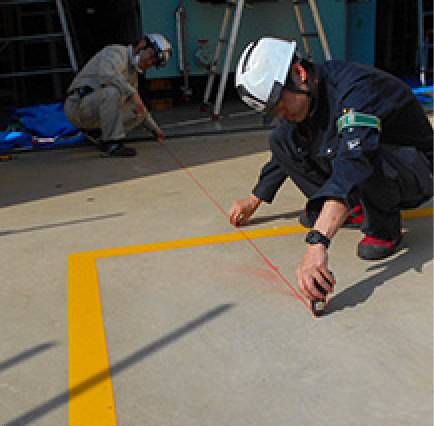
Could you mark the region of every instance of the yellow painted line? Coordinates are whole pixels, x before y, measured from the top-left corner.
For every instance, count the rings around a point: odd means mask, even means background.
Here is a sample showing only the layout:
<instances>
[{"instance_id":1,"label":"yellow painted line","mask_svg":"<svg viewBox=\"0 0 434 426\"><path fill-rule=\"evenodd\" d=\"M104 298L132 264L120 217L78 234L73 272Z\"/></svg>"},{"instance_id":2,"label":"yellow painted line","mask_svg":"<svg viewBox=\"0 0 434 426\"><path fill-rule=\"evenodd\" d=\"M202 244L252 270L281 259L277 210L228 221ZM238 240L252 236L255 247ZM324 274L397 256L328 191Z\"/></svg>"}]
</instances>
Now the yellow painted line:
<instances>
[{"instance_id":1,"label":"yellow painted line","mask_svg":"<svg viewBox=\"0 0 434 426\"><path fill-rule=\"evenodd\" d=\"M307 228L297 224L293 225L274 227L247 231L242 228L242 230L224 234L220 234L201 237L197 237L186 239L150 243L92 251L86 252L90 255L101 258L121 256L148 252L168 250L172 249L179 248L207 245L245 240L246 238L253 239L270 237L290 234L294 233L305 232ZM425 208L421 209L403 211L401 216L405 219L427 216L432 216L434 213L434 208Z\"/></svg>"},{"instance_id":2,"label":"yellow painted line","mask_svg":"<svg viewBox=\"0 0 434 426\"><path fill-rule=\"evenodd\" d=\"M85 253L69 255L68 318L69 330L69 426L110 426L117 425L115 405L105 331L99 283L95 257Z\"/></svg>"},{"instance_id":3,"label":"yellow painted line","mask_svg":"<svg viewBox=\"0 0 434 426\"><path fill-rule=\"evenodd\" d=\"M177 240L159 242L115 248L92 251L87 253L99 258L103 258L128 255L133 254L157 251L171 250L172 249L217 244L245 240L246 236L250 239L262 238L288 234L301 232L305 232L306 228L301 225L285 226L247 231L238 231L225 234L221 234Z\"/></svg>"},{"instance_id":4,"label":"yellow painted line","mask_svg":"<svg viewBox=\"0 0 434 426\"><path fill-rule=\"evenodd\" d=\"M402 211L401 213L403 218L406 219L414 218L419 217L430 216L434 215L434 208L423 208L419 209Z\"/></svg>"},{"instance_id":5,"label":"yellow painted line","mask_svg":"<svg viewBox=\"0 0 434 426\"><path fill-rule=\"evenodd\" d=\"M237 231L230 233L176 240L151 243L77 253L69 255L69 276L68 299L69 333L69 390L70 394L69 411L69 426L113 426L117 424L114 398L100 292L96 263L96 259L142 253L239 241L249 239L263 238L305 232L306 228L301 225L289 225L269 228ZM401 212L405 219L434 215L434 207Z\"/></svg>"},{"instance_id":6,"label":"yellow painted line","mask_svg":"<svg viewBox=\"0 0 434 426\"><path fill-rule=\"evenodd\" d=\"M69 426L113 426L117 425L115 405L107 344L96 262L96 259L141 253L215 244L245 240L247 236L252 239L276 236L305 231L304 227L300 225L286 226L229 233L178 240L160 242L71 254L69 256L68 316L69 330L69 392L70 396L69 407Z\"/></svg>"}]
</instances>

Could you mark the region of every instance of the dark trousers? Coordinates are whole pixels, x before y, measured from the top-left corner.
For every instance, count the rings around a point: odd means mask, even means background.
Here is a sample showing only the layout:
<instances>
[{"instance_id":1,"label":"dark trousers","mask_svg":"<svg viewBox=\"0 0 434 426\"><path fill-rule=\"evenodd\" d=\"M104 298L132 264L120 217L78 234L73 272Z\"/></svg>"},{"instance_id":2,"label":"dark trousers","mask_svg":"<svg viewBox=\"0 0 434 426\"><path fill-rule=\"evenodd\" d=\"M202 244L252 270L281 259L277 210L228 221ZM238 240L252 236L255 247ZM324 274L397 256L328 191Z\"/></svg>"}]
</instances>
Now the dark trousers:
<instances>
[{"instance_id":1,"label":"dark trousers","mask_svg":"<svg viewBox=\"0 0 434 426\"><path fill-rule=\"evenodd\" d=\"M372 162L373 172L369 178L355 188L346 200L351 205L361 202L365 213L365 217L361 227L362 232L373 237L386 240L391 240L397 237L401 229L400 209L414 208L431 198L433 194L432 165L432 158L410 146L380 145ZM281 165L299 189L309 198L315 194L326 181L328 177L323 171L314 169L312 160L300 161L300 157L295 158L290 155L285 155L285 164ZM311 217L320 212L307 212Z\"/></svg>"}]
</instances>

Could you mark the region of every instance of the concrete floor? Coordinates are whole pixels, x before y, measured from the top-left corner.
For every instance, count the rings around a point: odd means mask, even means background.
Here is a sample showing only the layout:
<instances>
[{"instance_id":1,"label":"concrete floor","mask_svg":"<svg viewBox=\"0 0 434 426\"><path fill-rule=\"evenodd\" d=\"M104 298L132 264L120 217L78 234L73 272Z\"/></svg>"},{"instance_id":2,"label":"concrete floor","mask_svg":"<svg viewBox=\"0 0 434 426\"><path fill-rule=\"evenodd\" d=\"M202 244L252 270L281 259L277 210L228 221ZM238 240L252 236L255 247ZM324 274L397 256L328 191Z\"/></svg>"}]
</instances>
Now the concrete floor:
<instances>
[{"instance_id":1,"label":"concrete floor","mask_svg":"<svg viewBox=\"0 0 434 426\"><path fill-rule=\"evenodd\" d=\"M68 343L68 323L80 320L68 304L68 255L78 253L184 239L181 248L143 250L137 247L129 255L103 256L96 260L117 421L118 425L211 426L217 425L252 426L308 425L361 426L432 425L433 413L433 289L433 223L431 214L404 220L406 234L400 251L386 261L366 262L355 257L355 248L362 234L356 230L341 230L330 248L330 266L339 282L326 316L316 320L288 286L258 252L262 253L291 285L296 286L295 270L304 252L303 234L295 228L305 200L290 182L285 183L272 205L262 205L245 231L275 230L278 235L252 240L257 248L241 238L217 244L219 235L238 234L218 207L228 212L233 200L248 194L269 154L267 147L268 130L255 132L167 139L167 149L154 142L136 143L137 157L130 159L102 159L92 147L19 155L16 160L0 164L2 171L0 222L2 273L0 323L0 424L81 425L116 424L102 421L76 420L69 409L71 399L79 401L99 385L98 381L69 390L70 344L80 346L80 340ZM92 404L97 416L109 409L95 399ZM195 246L189 243L195 237L211 237ZM186 166L196 182L180 166L179 161ZM284 225L295 232L279 233Z\"/></svg>"}]
</instances>

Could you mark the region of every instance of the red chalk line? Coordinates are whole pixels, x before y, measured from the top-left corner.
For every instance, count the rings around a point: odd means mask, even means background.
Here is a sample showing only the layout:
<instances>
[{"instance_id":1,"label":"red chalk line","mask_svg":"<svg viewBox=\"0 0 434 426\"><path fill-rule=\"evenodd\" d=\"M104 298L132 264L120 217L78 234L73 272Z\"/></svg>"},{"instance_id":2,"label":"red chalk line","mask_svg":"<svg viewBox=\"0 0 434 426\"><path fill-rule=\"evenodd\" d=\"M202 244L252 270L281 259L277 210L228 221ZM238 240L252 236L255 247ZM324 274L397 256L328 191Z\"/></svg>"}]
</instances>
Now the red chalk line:
<instances>
[{"instance_id":1,"label":"red chalk line","mask_svg":"<svg viewBox=\"0 0 434 426\"><path fill-rule=\"evenodd\" d=\"M251 245L270 268L287 286L293 293L292 296L297 297L312 313L312 309L309 303L301 296L290 282L282 275L277 266L273 265L271 261L268 258L259 248L246 233L246 232L236 227L236 228L243 236L247 242ZM229 220L229 216L219 203L215 199L209 192L199 181L184 164L173 152L173 151L168 148L165 143L159 141L160 145L166 149L169 154L175 161L187 174L193 181L202 191L214 204L223 214Z\"/></svg>"}]
</instances>

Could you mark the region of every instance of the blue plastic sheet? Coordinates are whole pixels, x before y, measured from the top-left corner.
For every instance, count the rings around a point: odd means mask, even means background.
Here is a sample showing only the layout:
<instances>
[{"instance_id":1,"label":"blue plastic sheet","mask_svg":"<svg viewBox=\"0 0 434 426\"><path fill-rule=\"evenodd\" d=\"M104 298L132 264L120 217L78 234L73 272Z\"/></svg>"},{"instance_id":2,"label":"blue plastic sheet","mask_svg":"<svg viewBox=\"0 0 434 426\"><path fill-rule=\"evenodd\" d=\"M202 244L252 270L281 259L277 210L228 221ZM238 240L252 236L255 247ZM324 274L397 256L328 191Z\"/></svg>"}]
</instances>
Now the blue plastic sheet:
<instances>
[{"instance_id":1,"label":"blue plastic sheet","mask_svg":"<svg viewBox=\"0 0 434 426\"><path fill-rule=\"evenodd\" d=\"M0 149L3 150L11 149L18 146L23 146L32 147L32 135L28 133L24 132L18 132L14 131L12 132L0 132Z\"/></svg>"},{"instance_id":2,"label":"blue plastic sheet","mask_svg":"<svg viewBox=\"0 0 434 426\"><path fill-rule=\"evenodd\" d=\"M12 149L16 147L47 146L71 144L77 143L86 140L76 127L72 125L66 117L63 103L56 103L54 104L44 104L21 108L15 110L15 118L19 120L22 131L0 132L0 150ZM44 142L39 140L39 138L50 138Z\"/></svg>"},{"instance_id":3,"label":"blue plastic sheet","mask_svg":"<svg viewBox=\"0 0 434 426\"><path fill-rule=\"evenodd\" d=\"M15 111L16 116L17 116L25 129L34 134L41 137L55 137L67 135L77 132L78 129L69 122L64 113L64 103L57 103L55 104L37 105L29 107L20 108Z\"/></svg>"},{"instance_id":4,"label":"blue plastic sheet","mask_svg":"<svg viewBox=\"0 0 434 426\"><path fill-rule=\"evenodd\" d=\"M425 104L433 104L434 88L433 84L432 86L427 86L414 88L412 89L413 91L421 102Z\"/></svg>"}]
</instances>

